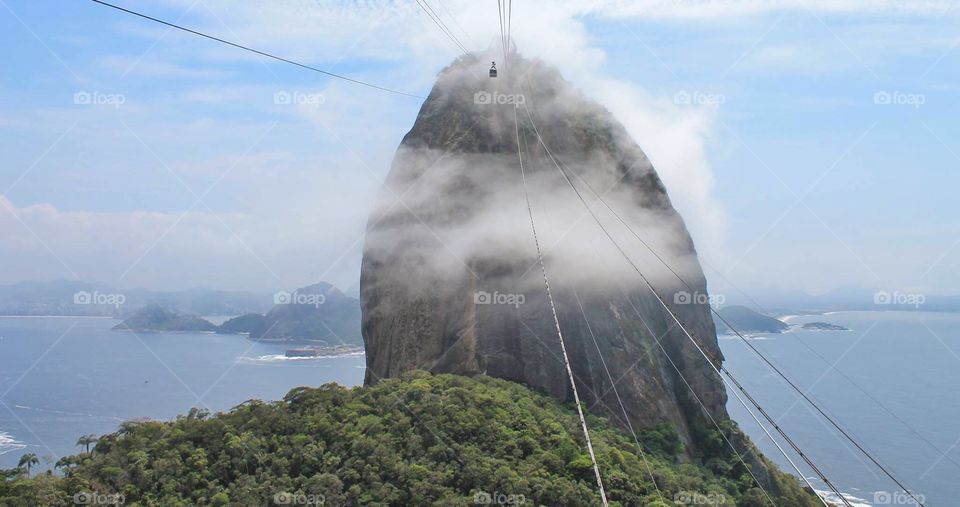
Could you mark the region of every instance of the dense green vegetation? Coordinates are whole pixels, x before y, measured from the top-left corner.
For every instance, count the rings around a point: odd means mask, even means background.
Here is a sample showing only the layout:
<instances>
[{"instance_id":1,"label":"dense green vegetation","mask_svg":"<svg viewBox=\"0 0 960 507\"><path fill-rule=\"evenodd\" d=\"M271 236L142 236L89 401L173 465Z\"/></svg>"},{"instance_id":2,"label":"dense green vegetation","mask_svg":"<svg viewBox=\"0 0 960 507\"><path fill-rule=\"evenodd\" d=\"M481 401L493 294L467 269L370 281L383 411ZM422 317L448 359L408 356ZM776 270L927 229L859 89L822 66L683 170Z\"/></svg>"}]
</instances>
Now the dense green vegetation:
<instances>
[{"instance_id":1,"label":"dense green vegetation","mask_svg":"<svg viewBox=\"0 0 960 507\"><path fill-rule=\"evenodd\" d=\"M486 377L473 378L412 372L402 380L387 380L376 386L347 389L335 384L293 390L280 402L249 401L223 414L211 415L196 409L172 422L126 422L116 433L100 437L89 451L59 460L57 472L31 476L26 469L3 472L7 479L0 481L0 506L73 505L75 495L122 495L126 505L260 505L320 503L324 505L471 505L489 503L560 506L598 504L597 488L574 409L517 384ZM611 505L694 505L751 506L770 505L733 455L681 459L682 448L674 431L664 426L639 435L647 456L646 464L631 437L599 417L590 417L591 433ZM813 497L805 493L793 478L777 472L771 479L777 505L814 506ZM80 446L92 444L91 438L84 438Z\"/></svg>"}]
</instances>

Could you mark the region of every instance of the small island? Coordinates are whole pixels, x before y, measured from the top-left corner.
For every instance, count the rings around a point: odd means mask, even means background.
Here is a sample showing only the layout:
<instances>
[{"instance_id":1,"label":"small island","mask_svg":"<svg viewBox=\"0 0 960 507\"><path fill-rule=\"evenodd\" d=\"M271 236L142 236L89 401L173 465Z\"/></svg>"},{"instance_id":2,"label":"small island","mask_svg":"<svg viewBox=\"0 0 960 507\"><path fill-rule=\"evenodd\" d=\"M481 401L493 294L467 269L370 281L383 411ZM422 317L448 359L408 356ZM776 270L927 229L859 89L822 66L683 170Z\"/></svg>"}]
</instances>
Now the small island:
<instances>
[{"instance_id":1,"label":"small island","mask_svg":"<svg viewBox=\"0 0 960 507\"><path fill-rule=\"evenodd\" d=\"M809 323L805 323L800 327L805 330L822 331L850 331L850 329L842 326L824 322L813 322Z\"/></svg>"},{"instance_id":2,"label":"small island","mask_svg":"<svg viewBox=\"0 0 960 507\"><path fill-rule=\"evenodd\" d=\"M752 334L774 334L781 333L786 330L789 326L785 323L775 318L765 315L743 306L729 306L718 309L718 313L724 320L715 319L715 323L718 334L732 334L736 331L730 329L727 325L728 323L735 328L737 332Z\"/></svg>"},{"instance_id":3,"label":"small island","mask_svg":"<svg viewBox=\"0 0 960 507\"><path fill-rule=\"evenodd\" d=\"M125 331L138 333L165 332L185 333L192 332L214 332L219 328L212 323L197 316L183 314L178 312L167 310L157 304L150 304L138 310L112 329L116 331Z\"/></svg>"}]
</instances>

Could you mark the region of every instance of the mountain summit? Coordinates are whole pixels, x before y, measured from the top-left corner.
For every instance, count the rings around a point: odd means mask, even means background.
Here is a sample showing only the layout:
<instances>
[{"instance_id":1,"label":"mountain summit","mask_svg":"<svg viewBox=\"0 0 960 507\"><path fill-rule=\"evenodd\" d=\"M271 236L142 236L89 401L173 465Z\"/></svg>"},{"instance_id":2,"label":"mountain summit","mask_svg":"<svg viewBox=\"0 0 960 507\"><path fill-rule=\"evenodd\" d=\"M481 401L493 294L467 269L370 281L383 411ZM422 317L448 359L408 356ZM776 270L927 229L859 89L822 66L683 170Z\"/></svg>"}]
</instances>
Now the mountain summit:
<instances>
[{"instance_id":1,"label":"mountain summit","mask_svg":"<svg viewBox=\"0 0 960 507\"><path fill-rule=\"evenodd\" d=\"M496 80L487 77L488 61L465 56L443 70L396 154L382 193L369 219L361 276L362 330L366 348L368 385L415 369L470 375L484 374L527 384L566 402L573 400L537 257L525 200L518 152L522 154L526 184L570 362L584 406L626 427L651 428L666 424L675 428L690 454L696 454L716 427L710 419L729 424L723 382L588 214L550 157L563 165L600 218L717 366L722 359L706 298L706 283L691 239L650 161L611 113L578 91L550 66L515 55ZM693 287L685 288L583 186L585 180ZM743 437L737 437L738 446L750 447Z\"/></svg>"}]
</instances>

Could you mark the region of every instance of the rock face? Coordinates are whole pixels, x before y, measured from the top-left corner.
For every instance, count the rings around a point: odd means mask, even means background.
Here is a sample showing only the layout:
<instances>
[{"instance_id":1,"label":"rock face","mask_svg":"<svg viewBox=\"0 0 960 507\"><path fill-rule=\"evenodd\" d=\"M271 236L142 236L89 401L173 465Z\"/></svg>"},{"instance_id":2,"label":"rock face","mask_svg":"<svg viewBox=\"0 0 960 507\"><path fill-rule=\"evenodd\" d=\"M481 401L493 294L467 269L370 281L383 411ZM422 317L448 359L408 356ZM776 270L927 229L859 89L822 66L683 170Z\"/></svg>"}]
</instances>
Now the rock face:
<instances>
[{"instance_id":1,"label":"rock face","mask_svg":"<svg viewBox=\"0 0 960 507\"><path fill-rule=\"evenodd\" d=\"M694 449L698 428L713 427L706 415L725 421L726 392L718 376L588 214L549 156L568 170L587 202L717 366L722 360L706 298L706 284L690 237L648 158L609 112L579 93L551 67L516 56L498 79L487 78L488 59L462 58L444 70L398 150L380 198L369 218L361 275L362 332L366 348L368 385L414 368L468 375L483 374L525 383L566 401L573 400L546 294L525 203L518 150L522 155L526 184L565 343L582 401L593 411L626 425L618 397L635 429L670 423ZM662 265L595 198L584 182L603 195L605 199L695 290L683 289ZM549 152L538 142L538 130Z\"/></svg>"}]
</instances>

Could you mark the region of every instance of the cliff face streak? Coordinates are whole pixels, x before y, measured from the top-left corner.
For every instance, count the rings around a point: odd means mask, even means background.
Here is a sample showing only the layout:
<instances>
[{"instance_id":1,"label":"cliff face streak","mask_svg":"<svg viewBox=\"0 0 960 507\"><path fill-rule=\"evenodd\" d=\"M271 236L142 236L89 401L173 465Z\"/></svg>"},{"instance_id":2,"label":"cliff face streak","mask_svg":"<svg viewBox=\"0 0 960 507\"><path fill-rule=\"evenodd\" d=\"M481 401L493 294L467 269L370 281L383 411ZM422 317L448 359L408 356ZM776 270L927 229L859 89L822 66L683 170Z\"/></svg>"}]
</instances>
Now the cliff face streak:
<instances>
[{"instance_id":1,"label":"cliff face streak","mask_svg":"<svg viewBox=\"0 0 960 507\"><path fill-rule=\"evenodd\" d=\"M398 150L379 201L370 216L362 266L361 293L368 385L414 368L468 375L484 374L524 383L568 402L573 399L545 292L522 192L515 115L535 218L565 341L580 394L588 408L626 426L617 398L618 392L635 429L671 422L691 449L696 447L696 427L712 427L700 403L718 420L727 419L723 383L593 221L538 142L527 109L553 155L562 163L600 218L718 365L722 359L709 310L701 301L708 293L690 236L647 157L610 113L580 94L552 68L516 56L513 65L497 79L486 78L486 62L464 58L444 70ZM585 180L696 288L685 292L659 262L595 199L579 179Z\"/></svg>"}]
</instances>

